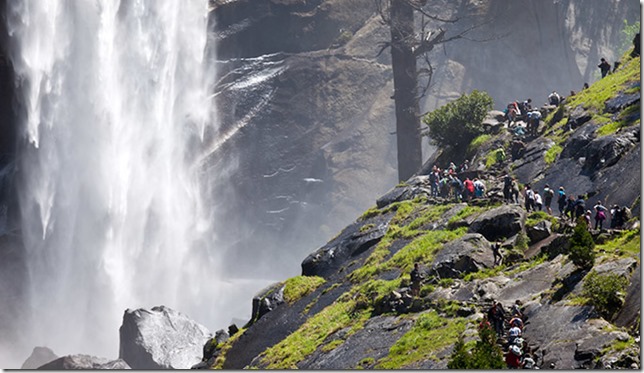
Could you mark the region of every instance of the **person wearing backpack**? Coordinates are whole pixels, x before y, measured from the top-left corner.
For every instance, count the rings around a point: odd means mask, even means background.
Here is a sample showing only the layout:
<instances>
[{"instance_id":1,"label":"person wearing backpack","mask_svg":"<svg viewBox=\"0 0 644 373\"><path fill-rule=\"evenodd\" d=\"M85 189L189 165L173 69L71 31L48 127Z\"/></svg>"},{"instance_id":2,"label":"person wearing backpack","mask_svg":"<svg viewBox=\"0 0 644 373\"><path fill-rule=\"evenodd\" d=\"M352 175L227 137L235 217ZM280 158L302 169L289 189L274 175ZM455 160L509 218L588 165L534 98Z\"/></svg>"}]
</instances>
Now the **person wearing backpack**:
<instances>
[{"instance_id":1,"label":"person wearing backpack","mask_svg":"<svg viewBox=\"0 0 644 373\"><path fill-rule=\"evenodd\" d=\"M542 209L543 203L542 198L537 191L534 191L533 194L534 194L535 206L535 211L541 211Z\"/></svg>"},{"instance_id":2,"label":"person wearing backpack","mask_svg":"<svg viewBox=\"0 0 644 373\"><path fill-rule=\"evenodd\" d=\"M552 190L548 184L546 184L543 192L544 196L544 204L546 211L549 215L552 215L552 211L550 206L553 198L554 196L554 190Z\"/></svg>"},{"instance_id":3,"label":"person wearing backpack","mask_svg":"<svg viewBox=\"0 0 644 373\"><path fill-rule=\"evenodd\" d=\"M577 199L574 203L575 211L574 209L575 216L575 220L584 215L586 210L585 204L585 200L583 195L578 195Z\"/></svg>"},{"instance_id":4,"label":"person wearing backpack","mask_svg":"<svg viewBox=\"0 0 644 373\"><path fill-rule=\"evenodd\" d=\"M528 212L530 212L534 210L535 204L535 196L533 191L531 188L530 184L526 184L524 188L524 195L525 207Z\"/></svg>"},{"instance_id":5,"label":"person wearing backpack","mask_svg":"<svg viewBox=\"0 0 644 373\"><path fill-rule=\"evenodd\" d=\"M601 58L600 60L601 62L598 66L599 69L600 67L602 78L603 78L609 73L611 69L611 65L604 59L606 58Z\"/></svg>"},{"instance_id":6,"label":"person wearing backpack","mask_svg":"<svg viewBox=\"0 0 644 373\"><path fill-rule=\"evenodd\" d=\"M566 193L563 186L560 186L558 193L558 207L560 215L561 216L563 216L567 202Z\"/></svg>"},{"instance_id":7,"label":"person wearing backpack","mask_svg":"<svg viewBox=\"0 0 644 373\"><path fill-rule=\"evenodd\" d=\"M600 231L603 227L603 223L606 218L606 214L608 210L605 206L602 205L601 201L600 199L594 207L595 211L596 211L595 216L595 228L593 229L597 230L599 226Z\"/></svg>"}]
</instances>

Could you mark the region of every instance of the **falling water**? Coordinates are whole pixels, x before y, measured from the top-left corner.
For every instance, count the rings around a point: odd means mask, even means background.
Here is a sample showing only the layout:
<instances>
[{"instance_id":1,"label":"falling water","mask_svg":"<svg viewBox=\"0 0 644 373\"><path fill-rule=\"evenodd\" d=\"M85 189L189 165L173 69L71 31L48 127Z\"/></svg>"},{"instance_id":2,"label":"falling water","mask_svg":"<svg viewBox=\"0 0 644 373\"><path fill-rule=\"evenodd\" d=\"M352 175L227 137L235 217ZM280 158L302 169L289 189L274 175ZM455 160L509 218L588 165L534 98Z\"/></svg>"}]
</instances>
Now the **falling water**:
<instances>
[{"instance_id":1,"label":"falling water","mask_svg":"<svg viewBox=\"0 0 644 373\"><path fill-rule=\"evenodd\" d=\"M17 1L7 2L8 26L23 115L19 194L29 279L29 303L27 341L52 348L56 354L87 353L115 359L118 349L118 329L125 308L151 307L162 304L174 308L211 328L226 326L230 319L216 316L223 287L218 285L211 206L216 205L201 195L199 168L193 163L202 157L200 146L213 123L209 98L213 73L204 62L207 40L207 1L145 0L77 0Z\"/></svg>"}]
</instances>

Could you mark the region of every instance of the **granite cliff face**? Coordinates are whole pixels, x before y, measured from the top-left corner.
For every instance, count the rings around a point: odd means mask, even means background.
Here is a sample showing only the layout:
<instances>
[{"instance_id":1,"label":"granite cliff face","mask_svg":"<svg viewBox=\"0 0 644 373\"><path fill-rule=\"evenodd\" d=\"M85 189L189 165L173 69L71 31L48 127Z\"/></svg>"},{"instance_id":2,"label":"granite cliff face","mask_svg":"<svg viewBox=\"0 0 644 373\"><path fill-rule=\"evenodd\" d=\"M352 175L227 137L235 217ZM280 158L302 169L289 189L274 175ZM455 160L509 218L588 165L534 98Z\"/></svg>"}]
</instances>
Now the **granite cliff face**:
<instances>
[{"instance_id":1,"label":"granite cliff face","mask_svg":"<svg viewBox=\"0 0 644 373\"><path fill-rule=\"evenodd\" d=\"M388 50L377 57L380 43L389 39L388 29L381 23L373 1L338 1L239 0L235 1L211 1L211 36L217 42L220 80L217 101L223 127L233 132L217 161L236 165L232 172L235 191L226 190L233 204L225 207L230 222L222 232L233 232L224 241L238 243L229 250L231 260L242 268L253 268L253 272L270 274L276 267L291 273L297 257L312 243L320 244L371 204L374 199L396 183L395 138L390 60ZM507 101L531 97L539 105L553 89L564 94L594 80L596 61L602 56L614 61L624 20L634 23L640 5L634 1L489 1L437 1L426 5L431 14L463 18L461 22L446 27L452 32L486 21L491 21L476 32L476 37L493 39L487 42L455 41L431 56L435 71L433 85L424 101L424 110L430 110L474 89L486 90L495 100L497 107L502 109ZM251 264L244 259L251 256L258 259ZM429 146L425 151L428 157L435 149ZM243 234L247 239L235 240Z\"/></svg>"},{"instance_id":2,"label":"granite cliff face","mask_svg":"<svg viewBox=\"0 0 644 373\"><path fill-rule=\"evenodd\" d=\"M524 317L522 353L530 352L539 369L616 368L640 368L640 190L641 184L640 165L640 58L628 58L620 69L558 106L542 106L545 115L535 135L519 136L491 111L489 133L466 153L472 164L457 175L462 179L479 177L487 187L483 198L466 201L432 195L429 178L425 170L376 199L376 204L327 243L308 255L301 263L302 274L265 289L252 300L257 310L244 328L203 355L204 365L223 369L445 369L460 337L470 347L476 342L479 323L494 300L500 301L507 313L516 301ZM604 229L589 229L595 257L591 265L581 265L572 252L586 226L558 213L556 199L552 202L553 215L525 210L523 196L518 203L503 201L503 176L508 173L541 193L545 184L564 186L569 196L583 195L589 211L600 199L608 206L615 204L629 207L634 218L622 223L615 213L604 224ZM410 272L416 262L427 278L416 297L410 294ZM439 150L426 165L447 166L455 155ZM496 241L501 245L502 263L496 264L491 248ZM511 143L523 141L523 151L511 155ZM496 342L507 351L507 328ZM498 148L507 149L508 158L495 158Z\"/></svg>"}]
</instances>

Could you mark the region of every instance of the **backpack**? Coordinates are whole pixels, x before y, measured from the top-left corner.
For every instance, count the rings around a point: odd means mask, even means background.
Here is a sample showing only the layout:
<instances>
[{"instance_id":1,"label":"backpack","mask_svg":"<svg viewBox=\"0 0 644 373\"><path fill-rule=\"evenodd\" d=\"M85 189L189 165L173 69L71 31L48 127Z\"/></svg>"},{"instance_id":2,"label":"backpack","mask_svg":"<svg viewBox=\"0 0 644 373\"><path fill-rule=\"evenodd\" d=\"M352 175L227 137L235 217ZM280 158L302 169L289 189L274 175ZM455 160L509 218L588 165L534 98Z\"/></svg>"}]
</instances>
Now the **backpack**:
<instances>
[{"instance_id":1,"label":"backpack","mask_svg":"<svg viewBox=\"0 0 644 373\"><path fill-rule=\"evenodd\" d=\"M550 188L549 188L545 190L545 195L547 199L552 199L554 195L554 190L553 190Z\"/></svg>"},{"instance_id":2,"label":"backpack","mask_svg":"<svg viewBox=\"0 0 644 373\"><path fill-rule=\"evenodd\" d=\"M559 192L558 203L562 204L566 203L566 194L562 192Z\"/></svg>"},{"instance_id":3,"label":"backpack","mask_svg":"<svg viewBox=\"0 0 644 373\"><path fill-rule=\"evenodd\" d=\"M534 191L533 193L532 189L528 189L527 191L526 189L526 197L530 200L534 200Z\"/></svg>"}]
</instances>

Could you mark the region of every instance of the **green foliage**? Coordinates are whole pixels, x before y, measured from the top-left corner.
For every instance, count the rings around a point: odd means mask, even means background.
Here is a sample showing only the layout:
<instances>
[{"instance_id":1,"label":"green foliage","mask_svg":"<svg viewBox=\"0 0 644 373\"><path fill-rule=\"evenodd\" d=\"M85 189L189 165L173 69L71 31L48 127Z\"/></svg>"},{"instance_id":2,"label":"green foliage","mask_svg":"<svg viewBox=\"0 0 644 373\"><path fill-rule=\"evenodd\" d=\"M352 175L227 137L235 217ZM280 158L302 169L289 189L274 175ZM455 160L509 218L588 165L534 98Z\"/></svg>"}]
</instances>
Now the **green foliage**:
<instances>
[{"instance_id":1,"label":"green foliage","mask_svg":"<svg viewBox=\"0 0 644 373\"><path fill-rule=\"evenodd\" d=\"M390 348L388 356L379 361L374 369L401 369L419 361L436 358L436 354L456 342L465 329L466 320L461 318L442 318L434 311L421 314L416 321L413 327L404 335Z\"/></svg>"},{"instance_id":2,"label":"green foliage","mask_svg":"<svg viewBox=\"0 0 644 373\"><path fill-rule=\"evenodd\" d=\"M464 147L470 144L472 140L483 133L482 123L488 111L492 109L493 105L493 99L485 92L475 90L469 95L463 95L458 99L439 108L429 113L424 117L423 122L429 126L429 135L434 142L440 146Z\"/></svg>"},{"instance_id":3,"label":"green foliage","mask_svg":"<svg viewBox=\"0 0 644 373\"><path fill-rule=\"evenodd\" d=\"M618 231L613 232L613 239L596 246L596 251L621 257L630 257L637 258L640 253L640 229L634 229L636 230Z\"/></svg>"},{"instance_id":4,"label":"green foliage","mask_svg":"<svg viewBox=\"0 0 644 373\"><path fill-rule=\"evenodd\" d=\"M563 147L559 145L555 144L547 150L544 156L545 161L547 165L554 163L554 162L561 153L563 149Z\"/></svg>"},{"instance_id":5,"label":"green foliage","mask_svg":"<svg viewBox=\"0 0 644 373\"><path fill-rule=\"evenodd\" d=\"M482 145L489 140L492 136L488 134L482 134L473 139L468 146L467 151L468 154L471 154L477 151L480 147Z\"/></svg>"},{"instance_id":6,"label":"green foliage","mask_svg":"<svg viewBox=\"0 0 644 373\"><path fill-rule=\"evenodd\" d=\"M215 361L211 367L213 369L223 369L223 365L225 361L227 353L246 330L243 328L233 335L226 341L222 344L220 350L219 354L215 360Z\"/></svg>"},{"instance_id":7,"label":"green foliage","mask_svg":"<svg viewBox=\"0 0 644 373\"><path fill-rule=\"evenodd\" d=\"M621 31L620 36L620 42L618 52L619 54L623 54L628 51L629 51L634 47L632 42L634 37L636 33L640 31L640 22L638 21L630 25L627 20L624 20L624 25Z\"/></svg>"},{"instance_id":8,"label":"green foliage","mask_svg":"<svg viewBox=\"0 0 644 373\"><path fill-rule=\"evenodd\" d=\"M602 316L609 320L617 310L619 310L623 302L622 297L628 285L628 280L622 276L612 273L601 275L593 270L584 280L582 295L590 300L590 302Z\"/></svg>"},{"instance_id":9,"label":"green foliage","mask_svg":"<svg viewBox=\"0 0 644 373\"><path fill-rule=\"evenodd\" d=\"M463 341L461 336L455 345L453 352L447 365L449 369L487 369L502 369L506 367L503 357L503 352L496 343L496 336L494 331L489 327L484 327L479 330L479 338L472 350L468 351L466 346Z\"/></svg>"},{"instance_id":10,"label":"green foliage","mask_svg":"<svg viewBox=\"0 0 644 373\"><path fill-rule=\"evenodd\" d=\"M325 282L324 278L317 276L297 276L287 280L285 283L284 294L284 299L287 303L291 304L312 292Z\"/></svg>"},{"instance_id":11,"label":"green foliage","mask_svg":"<svg viewBox=\"0 0 644 373\"><path fill-rule=\"evenodd\" d=\"M515 246L514 248L521 251L522 252L528 249L528 245L529 239L524 231L523 231L519 233L515 242Z\"/></svg>"},{"instance_id":12,"label":"green foliage","mask_svg":"<svg viewBox=\"0 0 644 373\"><path fill-rule=\"evenodd\" d=\"M570 258L576 266L582 269L590 269L594 265L595 255L594 249L595 245L594 241L591 235L588 231L585 221L579 221L574 229L572 237L570 239L570 251L569 256Z\"/></svg>"}]
</instances>

